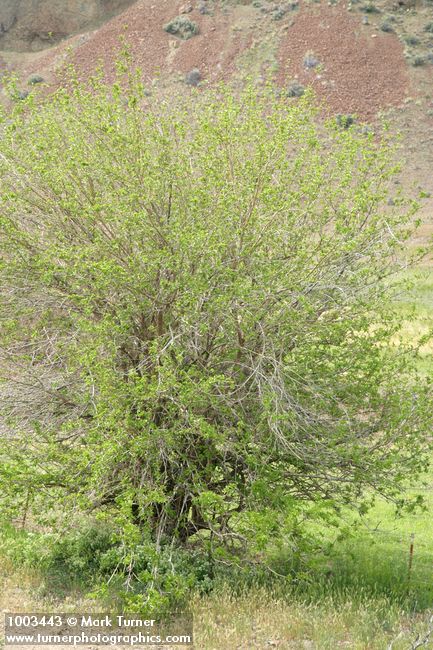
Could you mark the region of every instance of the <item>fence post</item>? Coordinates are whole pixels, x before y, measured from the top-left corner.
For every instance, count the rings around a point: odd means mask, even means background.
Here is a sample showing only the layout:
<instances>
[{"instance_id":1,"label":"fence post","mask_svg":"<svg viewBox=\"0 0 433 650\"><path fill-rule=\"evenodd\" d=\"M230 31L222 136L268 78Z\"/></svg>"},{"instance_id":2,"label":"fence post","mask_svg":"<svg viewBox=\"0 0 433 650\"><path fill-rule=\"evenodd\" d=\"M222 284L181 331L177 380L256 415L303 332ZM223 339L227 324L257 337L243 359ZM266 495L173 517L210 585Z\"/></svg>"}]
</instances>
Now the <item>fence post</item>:
<instances>
[{"instance_id":1,"label":"fence post","mask_svg":"<svg viewBox=\"0 0 433 650\"><path fill-rule=\"evenodd\" d=\"M416 534L412 533L410 539L409 561L408 564L408 582L410 582L411 578L413 560L414 548L414 539L415 535Z\"/></svg>"}]
</instances>

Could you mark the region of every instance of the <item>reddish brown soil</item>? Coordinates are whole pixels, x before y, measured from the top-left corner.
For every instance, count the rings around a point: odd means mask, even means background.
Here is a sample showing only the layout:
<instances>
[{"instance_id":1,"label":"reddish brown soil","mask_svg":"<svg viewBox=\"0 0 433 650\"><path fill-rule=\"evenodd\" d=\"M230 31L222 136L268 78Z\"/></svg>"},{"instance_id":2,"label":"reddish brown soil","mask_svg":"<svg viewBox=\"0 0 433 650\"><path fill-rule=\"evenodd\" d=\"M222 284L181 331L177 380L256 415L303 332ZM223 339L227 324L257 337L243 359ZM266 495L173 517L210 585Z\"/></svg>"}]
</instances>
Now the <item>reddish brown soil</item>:
<instances>
[{"instance_id":1,"label":"reddish brown soil","mask_svg":"<svg viewBox=\"0 0 433 650\"><path fill-rule=\"evenodd\" d=\"M294 19L293 23L282 38L278 55L279 66L278 81L282 86L295 77L302 84L313 86L318 96L325 101L333 112L346 114L355 113L365 119L371 118L383 108L400 105L408 93L409 77L402 46L396 35L378 31L372 33L371 27L363 25L360 13L350 14L344 5L339 7L321 6L313 9L304 7ZM305 53L312 51L322 65L318 68L306 69L303 63Z\"/></svg>"},{"instance_id":2,"label":"reddish brown soil","mask_svg":"<svg viewBox=\"0 0 433 650\"><path fill-rule=\"evenodd\" d=\"M395 34L382 32L362 23L361 12L349 13L343 4L333 7L327 5L313 6L303 4L299 12L289 14L293 23L289 26L285 19L279 24L284 27L276 38L280 39L277 57L278 65L277 82L284 87L292 78L312 87L333 113L355 113L362 119L372 119L380 110L400 105L408 94L410 89L408 65L404 58L403 46ZM108 77L113 76L113 60L119 47L119 36L125 33L132 48L134 60L142 69L145 77L150 80L158 76L166 77L176 73L183 74L196 67L201 71L203 78L212 81L223 78L229 79L235 71L237 58L252 44L252 30L234 31L235 19L232 10L225 14L218 4L214 15L200 15L197 2L192 2L193 10L186 15L200 26L200 34L185 41L166 33L163 26L178 14L182 4L170 0L140 0L122 13L109 21L99 29L70 39L35 58L34 63L25 69L25 73L52 70L67 57L68 46L72 47L72 59L85 77L102 61ZM321 64L318 68L306 69L302 61L308 51L313 52ZM257 38L272 26L263 17L259 22Z\"/></svg>"},{"instance_id":3,"label":"reddish brown soil","mask_svg":"<svg viewBox=\"0 0 433 650\"><path fill-rule=\"evenodd\" d=\"M113 61L119 48L119 38L123 33L132 47L134 62L142 69L145 76L151 79L160 74L168 74L176 72L186 73L193 68L198 68L204 78L211 80L230 77L234 73L236 57L250 44L250 36L240 36L232 30L230 16L217 9L214 15L201 15L193 2L194 10L188 14L188 18L199 25L200 33L186 41L164 32L164 25L178 15L182 3L175 3L171 0L141 0L97 30L81 37L82 43L76 47L73 58L83 76L88 75L96 66L102 60L109 79L114 71ZM66 54L67 42L47 53L37 61L38 69L50 67L62 60ZM77 44L77 37L72 40Z\"/></svg>"}]
</instances>

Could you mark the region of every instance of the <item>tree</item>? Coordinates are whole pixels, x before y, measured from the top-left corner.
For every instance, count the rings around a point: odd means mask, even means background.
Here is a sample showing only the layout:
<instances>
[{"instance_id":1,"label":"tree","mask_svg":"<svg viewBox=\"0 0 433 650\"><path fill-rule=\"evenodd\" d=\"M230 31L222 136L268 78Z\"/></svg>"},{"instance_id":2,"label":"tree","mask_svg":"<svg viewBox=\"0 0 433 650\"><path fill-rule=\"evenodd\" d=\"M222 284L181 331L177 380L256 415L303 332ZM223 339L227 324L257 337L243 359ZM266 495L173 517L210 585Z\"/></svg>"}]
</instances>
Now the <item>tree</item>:
<instances>
[{"instance_id":1,"label":"tree","mask_svg":"<svg viewBox=\"0 0 433 650\"><path fill-rule=\"evenodd\" d=\"M45 100L28 99L3 117L0 163L1 185L1 343L8 432L2 453L3 502L10 515L27 506L46 513L58 501L68 510L94 511L148 534L158 545L170 541L185 543L195 534L236 548L252 540L260 544L288 529L296 513L312 504L359 505L370 490L396 500L409 475L414 477L426 464L429 386L416 372L410 346L391 344L400 324L391 309L392 280L411 230L412 204L396 197L393 208L385 207L395 167L388 144L353 127L341 130L333 120L322 124L310 94L298 99L277 98L272 88L233 90L227 86L156 101L146 95L137 75L130 73L110 87L96 77L86 85L75 80Z\"/></svg>"}]
</instances>

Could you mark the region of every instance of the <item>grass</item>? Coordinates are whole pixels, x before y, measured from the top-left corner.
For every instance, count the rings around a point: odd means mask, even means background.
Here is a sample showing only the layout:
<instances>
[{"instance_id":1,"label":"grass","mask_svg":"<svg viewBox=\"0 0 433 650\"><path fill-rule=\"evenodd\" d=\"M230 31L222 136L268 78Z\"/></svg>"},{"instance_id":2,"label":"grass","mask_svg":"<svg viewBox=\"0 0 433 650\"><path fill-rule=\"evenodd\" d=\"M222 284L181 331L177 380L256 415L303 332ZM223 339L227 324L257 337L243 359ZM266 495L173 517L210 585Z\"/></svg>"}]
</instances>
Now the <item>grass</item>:
<instances>
[{"instance_id":1,"label":"grass","mask_svg":"<svg viewBox=\"0 0 433 650\"><path fill-rule=\"evenodd\" d=\"M256 590L239 597L223 591L203 599L196 599L193 604L197 648L201 650L215 650L220 647L228 650L278 648L333 650L337 648L347 648L359 650L385 650L394 639L393 650L407 650L418 633L424 634L428 628L426 616L409 617L400 609L385 599L348 600L344 601L328 598L319 603L309 604L298 601L289 602L264 590Z\"/></svg>"},{"instance_id":2,"label":"grass","mask_svg":"<svg viewBox=\"0 0 433 650\"><path fill-rule=\"evenodd\" d=\"M410 615L390 599L371 596L359 591L355 599L343 594L330 594L317 602L308 602L259 587L235 594L222 585L209 596L194 596L191 603L194 621L195 647L199 650L247 650L273 648L288 649L333 650L339 648L359 650L385 650L393 640L392 650L408 650L418 634L425 636L428 630L428 616L424 614ZM77 593L58 601L38 595L39 576L34 572L19 570L3 562L0 566L3 584L0 594L0 605L4 611L53 611L64 612L83 611L90 612L101 611L97 604ZM105 604L104 611L110 611Z\"/></svg>"},{"instance_id":3,"label":"grass","mask_svg":"<svg viewBox=\"0 0 433 650\"><path fill-rule=\"evenodd\" d=\"M370 599L385 598L407 611L420 612L433 608L433 528L431 524L431 514L433 510L433 488L420 486L413 493L422 492L425 498L425 510L397 516L392 505L379 499L369 514L358 521L358 525L352 532L351 536L344 540L332 539L322 565L318 564L317 573L312 581L315 600L320 601L320 595L346 593L350 598L361 592ZM413 544L413 556L409 569L410 545ZM433 485L433 474L429 481Z\"/></svg>"}]
</instances>

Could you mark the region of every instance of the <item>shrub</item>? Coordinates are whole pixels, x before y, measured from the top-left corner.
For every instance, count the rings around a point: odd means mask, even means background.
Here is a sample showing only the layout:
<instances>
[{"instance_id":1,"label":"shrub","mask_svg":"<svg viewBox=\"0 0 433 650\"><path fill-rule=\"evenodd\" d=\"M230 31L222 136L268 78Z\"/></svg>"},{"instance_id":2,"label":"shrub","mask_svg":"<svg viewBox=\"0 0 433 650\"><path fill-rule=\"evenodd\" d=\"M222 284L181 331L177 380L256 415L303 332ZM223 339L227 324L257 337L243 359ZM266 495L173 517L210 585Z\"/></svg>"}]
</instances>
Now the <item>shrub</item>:
<instances>
[{"instance_id":1,"label":"shrub","mask_svg":"<svg viewBox=\"0 0 433 650\"><path fill-rule=\"evenodd\" d=\"M29 85L33 85L37 84L42 83L44 82L44 78L40 75L39 75L36 74L29 77L28 82Z\"/></svg>"},{"instance_id":2,"label":"shrub","mask_svg":"<svg viewBox=\"0 0 433 650\"><path fill-rule=\"evenodd\" d=\"M16 90L13 95L14 99L19 100L24 100L28 98L30 93L29 92L28 90Z\"/></svg>"},{"instance_id":3,"label":"shrub","mask_svg":"<svg viewBox=\"0 0 433 650\"><path fill-rule=\"evenodd\" d=\"M170 34L177 36L182 39L186 40L190 38L199 33L199 28L197 24L185 16L181 15L175 18L168 23L164 26L164 30Z\"/></svg>"},{"instance_id":4,"label":"shrub","mask_svg":"<svg viewBox=\"0 0 433 650\"><path fill-rule=\"evenodd\" d=\"M206 2L203 2L199 4L198 9L200 14L205 15L210 15L212 14L212 10L211 9Z\"/></svg>"},{"instance_id":5,"label":"shrub","mask_svg":"<svg viewBox=\"0 0 433 650\"><path fill-rule=\"evenodd\" d=\"M185 83L188 85L197 86L201 80L201 75L200 71L196 68L194 68L186 74L185 79Z\"/></svg>"},{"instance_id":6,"label":"shrub","mask_svg":"<svg viewBox=\"0 0 433 650\"><path fill-rule=\"evenodd\" d=\"M304 57L303 62L305 67L308 68L314 68L318 66L320 62L317 58L312 52L308 52Z\"/></svg>"},{"instance_id":7,"label":"shrub","mask_svg":"<svg viewBox=\"0 0 433 650\"><path fill-rule=\"evenodd\" d=\"M108 528L93 525L91 526L81 527L64 536L60 539L48 540L48 551L41 563L44 569L52 576L56 576L64 581L68 579L80 581L83 585L100 577L104 564L104 559L115 546L113 542L112 533Z\"/></svg>"},{"instance_id":8,"label":"shrub","mask_svg":"<svg viewBox=\"0 0 433 650\"><path fill-rule=\"evenodd\" d=\"M419 38L415 36L411 35L407 35L409 36L405 36L404 39L405 43L410 46L415 46L419 44L420 42Z\"/></svg>"},{"instance_id":9,"label":"shrub","mask_svg":"<svg viewBox=\"0 0 433 650\"><path fill-rule=\"evenodd\" d=\"M381 13L380 9L378 7L371 3L361 6L360 9L360 10L367 14L380 13Z\"/></svg>"},{"instance_id":10,"label":"shrub","mask_svg":"<svg viewBox=\"0 0 433 650\"><path fill-rule=\"evenodd\" d=\"M339 127L344 129L348 129L349 128L355 123L355 119L353 115L349 114L345 115L343 114L338 114L336 117L336 121Z\"/></svg>"},{"instance_id":11,"label":"shrub","mask_svg":"<svg viewBox=\"0 0 433 650\"><path fill-rule=\"evenodd\" d=\"M305 92L305 88L303 85L296 81L290 83L287 89L287 96L290 97L301 97Z\"/></svg>"},{"instance_id":12,"label":"shrub","mask_svg":"<svg viewBox=\"0 0 433 650\"><path fill-rule=\"evenodd\" d=\"M115 601L142 613L157 613L161 615L165 612L185 605L185 597L194 590L204 594L212 590L215 576L215 564L208 554L198 550L186 552L179 549L168 548L158 551L154 545L135 539L129 547L114 528L89 521L83 521L72 530L53 533L31 533L8 526L3 527L0 534L2 556L13 562L14 567L30 567L37 570L41 580L40 590L45 595L66 595L73 589L103 599L106 595L111 603ZM106 588L109 581L110 591ZM129 586L125 591L125 582Z\"/></svg>"},{"instance_id":13,"label":"shrub","mask_svg":"<svg viewBox=\"0 0 433 650\"><path fill-rule=\"evenodd\" d=\"M382 23L380 26L381 31L388 33L390 33L394 32L394 29L391 23L386 21L387 22Z\"/></svg>"},{"instance_id":14,"label":"shrub","mask_svg":"<svg viewBox=\"0 0 433 650\"><path fill-rule=\"evenodd\" d=\"M204 93L155 100L147 97L139 76L127 72L110 87L97 78L84 85L76 81L37 103L33 96L4 116L0 163L0 273L2 286L12 289L1 293L2 363L9 380L3 393L4 409L14 433L2 440L0 475L3 508L11 517L28 510L48 527L60 507L68 513L91 511L117 528L126 548L142 545L155 549L201 545L220 560L250 550L258 557L268 543L288 538L303 519L351 505L363 509L364 495L372 490L396 501L405 485L425 467L430 430L430 386L415 372L416 350L391 345L400 326L389 305L396 257L409 236L412 204L399 199L396 212L389 211L387 189L395 170L389 149L379 147L376 138L337 128L334 120L322 125L309 95L289 103L270 88L234 90L223 85Z\"/></svg>"},{"instance_id":15,"label":"shrub","mask_svg":"<svg viewBox=\"0 0 433 650\"><path fill-rule=\"evenodd\" d=\"M272 11L271 14L272 19L276 21L280 20L286 15L287 11L287 9L283 7L278 7Z\"/></svg>"}]
</instances>

